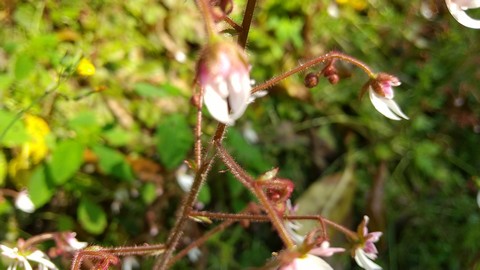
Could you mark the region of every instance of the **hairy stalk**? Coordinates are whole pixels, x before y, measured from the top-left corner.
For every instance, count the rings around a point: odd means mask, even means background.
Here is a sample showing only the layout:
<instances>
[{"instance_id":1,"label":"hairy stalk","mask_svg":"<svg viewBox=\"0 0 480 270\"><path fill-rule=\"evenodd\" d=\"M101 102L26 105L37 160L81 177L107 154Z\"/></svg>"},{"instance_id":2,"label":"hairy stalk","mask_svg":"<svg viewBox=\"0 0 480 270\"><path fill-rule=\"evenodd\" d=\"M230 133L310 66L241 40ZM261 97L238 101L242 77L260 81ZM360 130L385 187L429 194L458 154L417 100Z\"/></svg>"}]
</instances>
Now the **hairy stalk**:
<instances>
[{"instance_id":1,"label":"hairy stalk","mask_svg":"<svg viewBox=\"0 0 480 270\"><path fill-rule=\"evenodd\" d=\"M32 237L28 239L23 243L21 247L22 249L26 249L32 246L45 241L50 240L52 240L56 237L54 236L58 233L42 233L44 234L37 235Z\"/></svg>"},{"instance_id":2,"label":"hairy stalk","mask_svg":"<svg viewBox=\"0 0 480 270\"><path fill-rule=\"evenodd\" d=\"M367 65L360 61L352 57L342 53L338 52L331 52L329 53L310 60L302 64L291 70L269 80L263 83L252 88L252 94L261 90L263 90L271 87L278 83L282 80L297 73L304 71L316 65L332 60L336 59L348 62L362 69L370 78L374 78L376 75Z\"/></svg>"},{"instance_id":3,"label":"hairy stalk","mask_svg":"<svg viewBox=\"0 0 480 270\"><path fill-rule=\"evenodd\" d=\"M202 145L201 141L202 129L202 116L203 94L203 90L200 86L200 89L196 101L198 103L194 105L197 107L197 116L195 130L195 157L196 169L200 168L201 167Z\"/></svg>"},{"instance_id":4,"label":"hairy stalk","mask_svg":"<svg viewBox=\"0 0 480 270\"><path fill-rule=\"evenodd\" d=\"M236 177L239 180L256 196L262 206L269 217L273 225L287 248L292 248L294 244L287 231L282 220L268 199L266 195L260 185L256 184L252 177L247 174L233 159L223 146L217 141L216 146L222 160L229 169Z\"/></svg>"},{"instance_id":5,"label":"hairy stalk","mask_svg":"<svg viewBox=\"0 0 480 270\"><path fill-rule=\"evenodd\" d=\"M234 223L235 223L235 220L225 220L214 228L210 230L204 234L202 236L191 243L172 258L168 266L169 267L173 266L173 264L188 254L189 251L196 247L200 246L206 242L209 238L218 233L222 231L223 231Z\"/></svg>"},{"instance_id":6,"label":"hairy stalk","mask_svg":"<svg viewBox=\"0 0 480 270\"><path fill-rule=\"evenodd\" d=\"M215 24L214 20L212 16L210 5L208 1L206 0L196 0L197 5L204 19L206 29L209 39L214 38L217 34L217 32L215 28Z\"/></svg>"},{"instance_id":7,"label":"hairy stalk","mask_svg":"<svg viewBox=\"0 0 480 270\"><path fill-rule=\"evenodd\" d=\"M190 215L197 216L206 217L211 219L222 220L244 221L261 222L270 222L269 216L265 215L248 214L240 213L236 214L228 213L215 213L204 211L192 211ZM315 220L321 223L323 228L324 227L323 223L340 232L344 234L352 240L354 241L359 240L356 233L342 226L319 215L283 215L282 218L288 220Z\"/></svg>"},{"instance_id":8,"label":"hairy stalk","mask_svg":"<svg viewBox=\"0 0 480 270\"><path fill-rule=\"evenodd\" d=\"M242 23L242 30L239 35L237 42L242 48L245 48L247 42L249 31L253 17L253 15L257 1L255 0L248 0L248 1L246 5L245 11Z\"/></svg>"},{"instance_id":9,"label":"hairy stalk","mask_svg":"<svg viewBox=\"0 0 480 270\"><path fill-rule=\"evenodd\" d=\"M223 21L227 23L229 25L238 33L242 32L243 29L242 26L239 25L229 17L227 16L226 15L223 19Z\"/></svg>"},{"instance_id":10,"label":"hairy stalk","mask_svg":"<svg viewBox=\"0 0 480 270\"><path fill-rule=\"evenodd\" d=\"M91 246L77 252L73 260L71 270L80 270L81 265L85 257L86 258L103 259L105 264L108 266L109 263L117 264L116 263L119 259L115 256L130 256L128 255L152 256L157 255L161 253L165 250L165 244L157 244L155 245L134 246L128 247L106 248L95 246Z\"/></svg>"},{"instance_id":11,"label":"hairy stalk","mask_svg":"<svg viewBox=\"0 0 480 270\"><path fill-rule=\"evenodd\" d=\"M191 189L181 206L179 210L180 214L169 234L167 241L167 245L164 254L158 259L153 268L156 270L165 270L169 265L170 260L183 233L183 230L199 192L210 170L215 157L215 153L210 153L216 149L211 145L204 158L199 169L198 169ZM251 21L253 17L253 10L255 6L256 0L249 0L246 9L242 24L242 33L237 42L242 48L245 48L246 42L250 29ZM214 22L210 12L208 4L206 0L197 0L207 26L207 31L215 31L213 23ZM219 123L215 132L212 142L220 142L223 140L226 129L226 125Z\"/></svg>"}]
</instances>

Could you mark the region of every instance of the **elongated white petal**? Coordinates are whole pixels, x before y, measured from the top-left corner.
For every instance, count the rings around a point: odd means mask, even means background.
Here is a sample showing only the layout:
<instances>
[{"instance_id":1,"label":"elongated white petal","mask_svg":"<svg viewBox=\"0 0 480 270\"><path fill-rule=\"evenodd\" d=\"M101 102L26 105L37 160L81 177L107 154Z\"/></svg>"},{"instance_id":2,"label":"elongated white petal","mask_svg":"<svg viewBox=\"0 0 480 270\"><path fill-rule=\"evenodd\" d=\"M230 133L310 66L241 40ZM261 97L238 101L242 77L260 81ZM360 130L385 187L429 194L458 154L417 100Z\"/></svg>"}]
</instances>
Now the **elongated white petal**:
<instances>
[{"instance_id":1,"label":"elongated white petal","mask_svg":"<svg viewBox=\"0 0 480 270\"><path fill-rule=\"evenodd\" d=\"M462 5L458 4L457 1L451 0L446 0L446 3L449 11L454 18L461 24L467 27L475 29L480 29L480 20L474 19L468 15L465 11L467 9L472 8L476 8L480 6L480 1L461 1Z\"/></svg>"},{"instance_id":2,"label":"elongated white petal","mask_svg":"<svg viewBox=\"0 0 480 270\"><path fill-rule=\"evenodd\" d=\"M358 265L364 269L369 270L380 270L383 268L382 267L378 265L368 258L363 249L359 248L358 247L355 251L355 256L354 258L357 264Z\"/></svg>"},{"instance_id":3,"label":"elongated white petal","mask_svg":"<svg viewBox=\"0 0 480 270\"><path fill-rule=\"evenodd\" d=\"M450 2L452 2L456 4L462 8L462 9L466 9L479 8L480 6L480 0L450 0Z\"/></svg>"},{"instance_id":4,"label":"elongated white petal","mask_svg":"<svg viewBox=\"0 0 480 270\"><path fill-rule=\"evenodd\" d=\"M44 253L38 250L37 250L26 256L27 259L38 263L48 268L49 269L58 269L48 258Z\"/></svg>"},{"instance_id":5,"label":"elongated white petal","mask_svg":"<svg viewBox=\"0 0 480 270\"><path fill-rule=\"evenodd\" d=\"M396 114L392 112L392 111L385 101L388 100L378 95L371 89L369 89L369 96L372 103L376 110L382 114L386 117L393 120L402 120Z\"/></svg>"},{"instance_id":6,"label":"elongated white petal","mask_svg":"<svg viewBox=\"0 0 480 270\"><path fill-rule=\"evenodd\" d=\"M407 116L402 112L400 108L394 100L392 100L386 99L385 102L390 109L392 111L397 115L407 120L409 119L408 116Z\"/></svg>"},{"instance_id":7,"label":"elongated white petal","mask_svg":"<svg viewBox=\"0 0 480 270\"><path fill-rule=\"evenodd\" d=\"M207 108L211 115L218 121L225 124L229 124L233 121L230 119L228 106L227 101L220 96L210 85L207 85L204 90L205 91L204 96L204 101Z\"/></svg>"},{"instance_id":8,"label":"elongated white petal","mask_svg":"<svg viewBox=\"0 0 480 270\"><path fill-rule=\"evenodd\" d=\"M245 76L241 77L240 73L235 73L230 76L229 85L231 90L228 98L231 111L231 117L234 121L242 116L246 109L248 105L248 101L250 94L251 89L249 83L245 88L244 81L249 82L248 78L245 80Z\"/></svg>"}]
</instances>

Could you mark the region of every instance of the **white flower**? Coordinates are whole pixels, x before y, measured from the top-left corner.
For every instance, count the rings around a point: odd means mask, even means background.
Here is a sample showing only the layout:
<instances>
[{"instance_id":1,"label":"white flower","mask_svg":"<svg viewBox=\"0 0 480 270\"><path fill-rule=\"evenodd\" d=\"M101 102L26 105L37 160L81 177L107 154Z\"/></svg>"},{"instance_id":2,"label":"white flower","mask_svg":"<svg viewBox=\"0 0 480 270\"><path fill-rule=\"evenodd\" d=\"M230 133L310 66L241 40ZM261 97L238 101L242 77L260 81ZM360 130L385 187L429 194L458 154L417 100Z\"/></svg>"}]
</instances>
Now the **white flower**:
<instances>
[{"instance_id":1,"label":"white flower","mask_svg":"<svg viewBox=\"0 0 480 270\"><path fill-rule=\"evenodd\" d=\"M280 267L279 270L307 270L311 269L314 270L333 270L333 268L326 262L322 259L316 256L308 254L304 255L304 256L296 258L290 263L286 265Z\"/></svg>"},{"instance_id":2,"label":"white flower","mask_svg":"<svg viewBox=\"0 0 480 270\"><path fill-rule=\"evenodd\" d=\"M204 103L212 116L221 123L233 125L235 121L242 116L248 105L251 88L249 72L249 67L246 56L242 49L234 43L222 41L223 42L215 42L207 46L202 53L197 66L197 80L202 88L203 92Z\"/></svg>"},{"instance_id":3,"label":"white flower","mask_svg":"<svg viewBox=\"0 0 480 270\"><path fill-rule=\"evenodd\" d=\"M189 192L194 181L194 176L190 174L187 173L188 169L188 166L184 164L182 164L177 170L175 174L177 182L181 188L184 192Z\"/></svg>"},{"instance_id":4,"label":"white flower","mask_svg":"<svg viewBox=\"0 0 480 270\"><path fill-rule=\"evenodd\" d=\"M22 266L26 270L33 270L32 266L30 265L29 261L32 261L38 263L38 270L58 269L49 259L44 253L39 250L36 250L28 254L21 254L17 248L10 248L4 245L0 245L1 255L9 258L15 260L8 266L8 270L16 270L18 266Z\"/></svg>"},{"instance_id":5,"label":"white flower","mask_svg":"<svg viewBox=\"0 0 480 270\"><path fill-rule=\"evenodd\" d=\"M364 269L369 270L380 270L383 268L381 267L375 263L373 261L372 254L368 253L366 253L363 248L358 248L355 250L355 254L354 258L357 264Z\"/></svg>"},{"instance_id":6,"label":"white flower","mask_svg":"<svg viewBox=\"0 0 480 270\"><path fill-rule=\"evenodd\" d=\"M201 250L197 247L195 247L189 251L187 255L189 259L191 262L195 262L198 261L198 260L202 254Z\"/></svg>"},{"instance_id":7,"label":"white flower","mask_svg":"<svg viewBox=\"0 0 480 270\"><path fill-rule=\"evenodd\" d=\"M471 9L480 8L480 0L447 0L445 1L449 11L456 20L461 24L467 27L475 29L480 29L480 20L474 19L467 14L465 10Z\"/></svg>"},{"instance_id":8,"label":"white flower","mask_svg":"<svg viewBox=\"0 0 480 270\"><path fill-rule=\"evenodd\" d=\"M401 120L400 116L401 117L408 120L409 118L402 112L400 108L394 100L379 96L379 95L375 93L371 87L369 90L369 96L372 103L376 110L382 114L386 117L393 120Z\"/></svg>"},{"instance_id":9,"label":"white flower","mask_svg":"<svg viewBox=\"0 0 480 270\"><path fill-rule=\"evenodd\" d=\"M66 241L69 246L72 250L79 250L84 248L88 246L88 243L86 242L81 242L76 239L76 233L67 233L66 236Z\"/></svg>"},{"instance_id":10,"label":"white flower","mask_svg":"<svg viewBox=\"0 0 480 270\"><path fill-rule=\"evenodd\" d=\"M15 200L15 207L20 210L27 213L32 213L35 211L35 207L26 190L24 190L19 192Z\"/></svg>"},{"instance_id":11,"label":"white flower","mask_svg":"<svg viewBox=\"0 0 480 270\"><path fill-rule=\"evenodd\" d=\"M137 259L133 256L126 256L122 261L122 270L131 270L135 268L139 268L140 266L140 265Z\"/></svg>"},{"instance_id":12,"label":"white flower","mask_svg":"<svg viewBox=\"0 0 480 270\"><path fill-rule=\"evenodd\" d=\"M368 83L368 87L369 97L375 109L386 117L394 120L409 119L401 110L397 103L393 100L394 94L393 87L401 84L399 80L396 77L383 73L378 74L376 79Z\"/></svg>"}]
</instances>

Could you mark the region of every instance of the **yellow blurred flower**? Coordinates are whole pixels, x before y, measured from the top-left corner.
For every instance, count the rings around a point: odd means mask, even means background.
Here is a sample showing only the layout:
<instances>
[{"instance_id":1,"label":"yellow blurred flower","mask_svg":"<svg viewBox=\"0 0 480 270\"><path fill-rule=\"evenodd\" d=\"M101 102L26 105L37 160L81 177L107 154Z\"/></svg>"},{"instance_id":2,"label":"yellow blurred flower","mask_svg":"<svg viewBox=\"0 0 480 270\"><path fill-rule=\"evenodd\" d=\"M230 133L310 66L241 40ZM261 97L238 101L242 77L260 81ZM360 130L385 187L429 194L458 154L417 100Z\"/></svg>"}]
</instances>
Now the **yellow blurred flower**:
<instances>
[{"instance_id":1,"label":"yellow blurred flower","mask_svg":"<svg viewBox=\"0 0 480 270\"><path fill-rule=\"evenodd\" d=\"M347 5L358 11L361 11L367 8L367 1L365 0L336 0L336 3L340 5Z\"/></svg>"},{"instance_id":2,"label":"yellow blurred flower","mask_svg":"<svg viewBox=\"0 0 480 270\"><path fill-rule=\"evenodd\" d=\"M33 165L40 163L44 159L48 153L48 148L46 142L46 136L50 133L50 129L47 123L43 119L39 117L34 115L26 114L24 117L24 122L27 133L29 135L30 139L21 146L20 153L14 158L9 162L9 173L13 178L19 170L28 169Z\"/></svg>"},{"instance_id":3,"label":"yellow blurred flower","mask_svg":"<svg viewBox=\"0 0 480 270\"><path fill-rule=\"evenodd\" d=\"M85 58L82 58L79 62L76 70L77 74L81 75L82 76L90 76L94 75L96 70L94 65L93 65L91 61Z\"/></svg>"}]
</instances>

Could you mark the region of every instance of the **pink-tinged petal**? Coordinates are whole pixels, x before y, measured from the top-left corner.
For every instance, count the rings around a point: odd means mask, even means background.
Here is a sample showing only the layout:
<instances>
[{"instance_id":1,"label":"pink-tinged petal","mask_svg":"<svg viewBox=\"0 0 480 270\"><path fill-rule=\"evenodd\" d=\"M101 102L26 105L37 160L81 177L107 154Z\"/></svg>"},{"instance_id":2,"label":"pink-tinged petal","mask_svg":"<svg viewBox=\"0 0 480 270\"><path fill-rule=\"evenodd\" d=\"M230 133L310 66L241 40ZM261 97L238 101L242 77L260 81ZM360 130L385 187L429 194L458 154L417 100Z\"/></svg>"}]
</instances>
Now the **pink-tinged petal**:
<instances>
[{"instance_id":1,"label":"pink-tinged petal","mask_svg":"<svg viewBox=\"0 0 480 270\"><path fill-rule=\"evenodd\" d=\"M207 85L204 90L204 101L207 108L211 115L218 121L222 123L227 124L232 123L229 114L228 105L227 101L220 96L210 85Z\"/></svg>"},{"instance_id":2,"label":"pink-tinged petal","mask_svg":"<svg viewBox=\"0 0 480 270\"><path fill-rule=\"evenodd\" d=\"M355 254L354 258L357 264L358 265L364 269L369 270L380 270L383 268L382 267L373 262L370 258L368 258L364 251L360 248L358 248L355 250Z\"/></svg>"},{"instance_id":3,"label":"pink-tinged petal","mask_svg":"<svg viewBox=\"0 0 480 270\"><path fill-rule=\"evenodd\" d=\"M377 242L383 234L382 232L371 232L370 234L369 232L367 236L368 240L368 241L375 242Z\"/></svg>"},{"instance_id":4,"label":"pink-tinged petal","mask_svg":"<svg viewBox=\"0 0 480 270\"><path fill-rule=\"evenodd\" d=\"M474 3L470 3L470 1L461 1L463 5L461 5L457 3L459 1L450 0L446 0L446 4L451 15L461 24L467 27L475 29L480 29L480 20L474 19L468 15L465 11L465 9L469 9L471 7L478 7L478 1L471 1Z\"/></svg>"},{"instance_id":5,"label":"pink-tinged petal","mask_svg":"<svg viewBox=\"0 0 480 270\"><path fill-rule=\"evenodd\" d=\"M397 115L392 112L390 108L387 104L386 102L388 99L382 97L377 94L370 88L369 91L369 97L375 109L386 117L393 120L402 120Z\"/></svg>"},{"instance_id":6,"label":"pink-tinged petal","mask_svg":"<svg viewBox=\"0 0 480 270\"><path fill-rule=\"evenodd\" d=\"M314 248L309 251L309 255L310 254L323 257L329 257L336 253L343 252L346 250L344 248L340 248L330 247L330 245L328 241L324 241L320 246L321 247Z\"/></svg>"}]
</instances>

